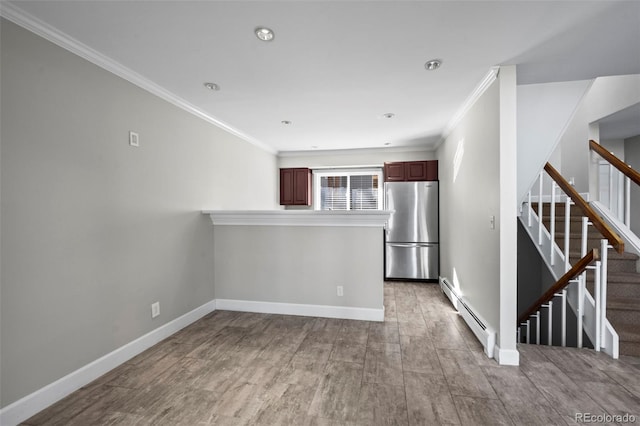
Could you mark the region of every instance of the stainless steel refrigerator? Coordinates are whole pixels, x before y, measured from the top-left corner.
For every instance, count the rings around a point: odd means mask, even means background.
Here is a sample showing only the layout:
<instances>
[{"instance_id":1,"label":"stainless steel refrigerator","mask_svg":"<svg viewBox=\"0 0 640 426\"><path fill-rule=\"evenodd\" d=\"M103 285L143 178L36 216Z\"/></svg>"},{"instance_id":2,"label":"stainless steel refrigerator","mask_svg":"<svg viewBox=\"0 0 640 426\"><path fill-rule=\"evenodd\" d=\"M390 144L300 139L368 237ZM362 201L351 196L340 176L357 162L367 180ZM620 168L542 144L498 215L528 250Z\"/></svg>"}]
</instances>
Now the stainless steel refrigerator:
<instances>
[{"instance_id":1,"label":"stainless steel refrigerator","mask_svg":"<svg viewBox=\"0 0 640 426\"><path fill-rule=\"evenodd\" d=\"M391 216L385 231L385 278L394 279L437 280L439 273L439 230L438 203L439 197L437 181L420 182L385 182L385 209L394 211Z\"/></svg>"}]
</instances>

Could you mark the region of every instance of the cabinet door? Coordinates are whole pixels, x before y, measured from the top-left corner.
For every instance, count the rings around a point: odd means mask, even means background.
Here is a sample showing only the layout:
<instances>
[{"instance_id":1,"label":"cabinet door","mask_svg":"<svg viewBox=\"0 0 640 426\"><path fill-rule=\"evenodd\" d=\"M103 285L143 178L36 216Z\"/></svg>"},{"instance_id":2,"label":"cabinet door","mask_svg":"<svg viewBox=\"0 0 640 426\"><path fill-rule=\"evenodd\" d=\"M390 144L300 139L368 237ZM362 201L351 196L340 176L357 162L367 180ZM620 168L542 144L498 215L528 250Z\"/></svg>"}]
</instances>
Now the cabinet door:
<instances>
[{"instance_id":1,"label":"cabinet door","mask_svg":"<svg viewBox=\"0 0 640 426\"><path fill-rule=\"evenodd\" d=\"M280 169L280 205L294 205L294 169Z\"/></svg>"},{"instance_id":2,"label":"cabinet door","mask_svg":"<svg viewBox=\"0 0 640 426\"><path fill-rule=\"evenodd\" d=\"M311 173L310 169L306 168L299 168L294 170L294 174L293 205L311 205Z\"/></svg>"},{"instance_id":3,"label":"cabinet door","mask_svg":"<svg viewBox=\"0 0 640 426\"><path fill-rule=\"evenodd\" d=\"M384 180L388 182L401 181L406 181L405 168L405 162L391 162L384 164Z\"/></svg>"},{"instance_id":4,"label":"cabinet door","mask_svg":"<svg viewBox=\"0 0 640 426\"><path fill-rule=\"evenodd\" d=\"M415 161L411 162L407 162L405 167L406 173L406 181L424 181L428 180L427 177L427 161Z\"/></svg>"},{"instance_id":5,"label":"cabinet door","mask_svg":"<svg viewBox=\"0 0 640 426\"><path fill-rule=\"evenodd\" d=\"M436 160L430 160L432 161L427 161L426 172L426 180L431 181L437 181L438 179L438 161Z\"/></svg>"}]
</instances>

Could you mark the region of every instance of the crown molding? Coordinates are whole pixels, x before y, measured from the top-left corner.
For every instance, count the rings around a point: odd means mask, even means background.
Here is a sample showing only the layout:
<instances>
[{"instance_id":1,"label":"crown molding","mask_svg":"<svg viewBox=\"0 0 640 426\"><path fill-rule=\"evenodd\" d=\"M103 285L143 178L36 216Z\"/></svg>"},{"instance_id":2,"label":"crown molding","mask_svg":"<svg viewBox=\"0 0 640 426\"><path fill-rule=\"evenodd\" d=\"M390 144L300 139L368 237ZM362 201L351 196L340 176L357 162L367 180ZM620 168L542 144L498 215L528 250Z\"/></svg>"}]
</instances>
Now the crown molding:
<instances>
[{"instance_id":1,"label":"crown molding","mask_svg":"<svg viewBox=\"0 0 640 426\"><path fill-rule=\"evenodd\" d=\"M313 150L291 151L278 151L277 156L283 158L306 157L313 156L342 155L357 155L383 153L403 153L408 152L431 153L435 152L434 148L423 146L405 146L401 147L373 148L336 149L330 150Z\"/></svg>"},{"instance_id":2,"label":"crown molding","mask_svg":"<svg viewBox=\"0 0 640 426\"><path fill-rule=\"evenodd\" d=\"M500 66L492 67L457 111L445 128L443 132L440 140L436 145L436 150L442 144L460 122L476 102L499 76Z\"/></svg>"},{"instance_id":3,"label":"crown molding","mask_svg":"<svg viewBox=\"0 0 640 426\"><path fill-rule=\"evenodd\" d=\"M229 125L202 110L173 93L167 90L140 74L128 68L109 57L97 51L21 9L13 3L3 1L0 5L0 16L65 49L78 56L164 100L205 121L210 123L235 136L271 154L277 154L277 150Z\"/></svg>"}]
</instances>

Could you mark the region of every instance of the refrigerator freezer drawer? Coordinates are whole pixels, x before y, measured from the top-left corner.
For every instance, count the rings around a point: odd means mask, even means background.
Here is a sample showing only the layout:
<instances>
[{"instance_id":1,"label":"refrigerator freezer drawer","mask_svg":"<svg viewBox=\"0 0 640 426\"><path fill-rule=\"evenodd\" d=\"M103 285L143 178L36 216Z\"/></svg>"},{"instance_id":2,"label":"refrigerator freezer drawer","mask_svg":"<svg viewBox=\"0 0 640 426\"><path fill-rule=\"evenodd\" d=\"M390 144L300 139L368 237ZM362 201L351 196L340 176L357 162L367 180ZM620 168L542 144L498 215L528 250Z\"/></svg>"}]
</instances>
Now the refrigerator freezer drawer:
<instances>
[{"instance_id":1,"label":"refrigerator freezer drawer","mask_svg":"<svg viewBox=\"0 0 640 426\"><path fill-rule=\"evenodd\" d=\"M438 280L439 272L439 245L428 243L386 243L385 278L398 279Z\"/></svg>"}]
</instances>

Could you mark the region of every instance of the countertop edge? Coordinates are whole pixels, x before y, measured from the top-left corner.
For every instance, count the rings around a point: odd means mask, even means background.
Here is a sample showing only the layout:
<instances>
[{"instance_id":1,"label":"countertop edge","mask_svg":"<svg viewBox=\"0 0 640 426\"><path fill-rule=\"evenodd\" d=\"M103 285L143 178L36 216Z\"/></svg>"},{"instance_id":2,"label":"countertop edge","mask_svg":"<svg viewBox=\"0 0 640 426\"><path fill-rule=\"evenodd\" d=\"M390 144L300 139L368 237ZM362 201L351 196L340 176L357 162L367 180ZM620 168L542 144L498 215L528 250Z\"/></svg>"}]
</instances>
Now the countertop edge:
<instances>
[{"instance_id":1,"label":"countertop edge","mask_svg":"<svg viewBox=\"0 0 640 426\"><path fill-rule=\"evenodd\" d=\"M239 226L326 226L331 227L342 226L365 227L384 227L393 211L380 210L358 211L319 211L297 210L203 210L202 214L209 215L213 225Z\"/></svg>"}]
</instances>

